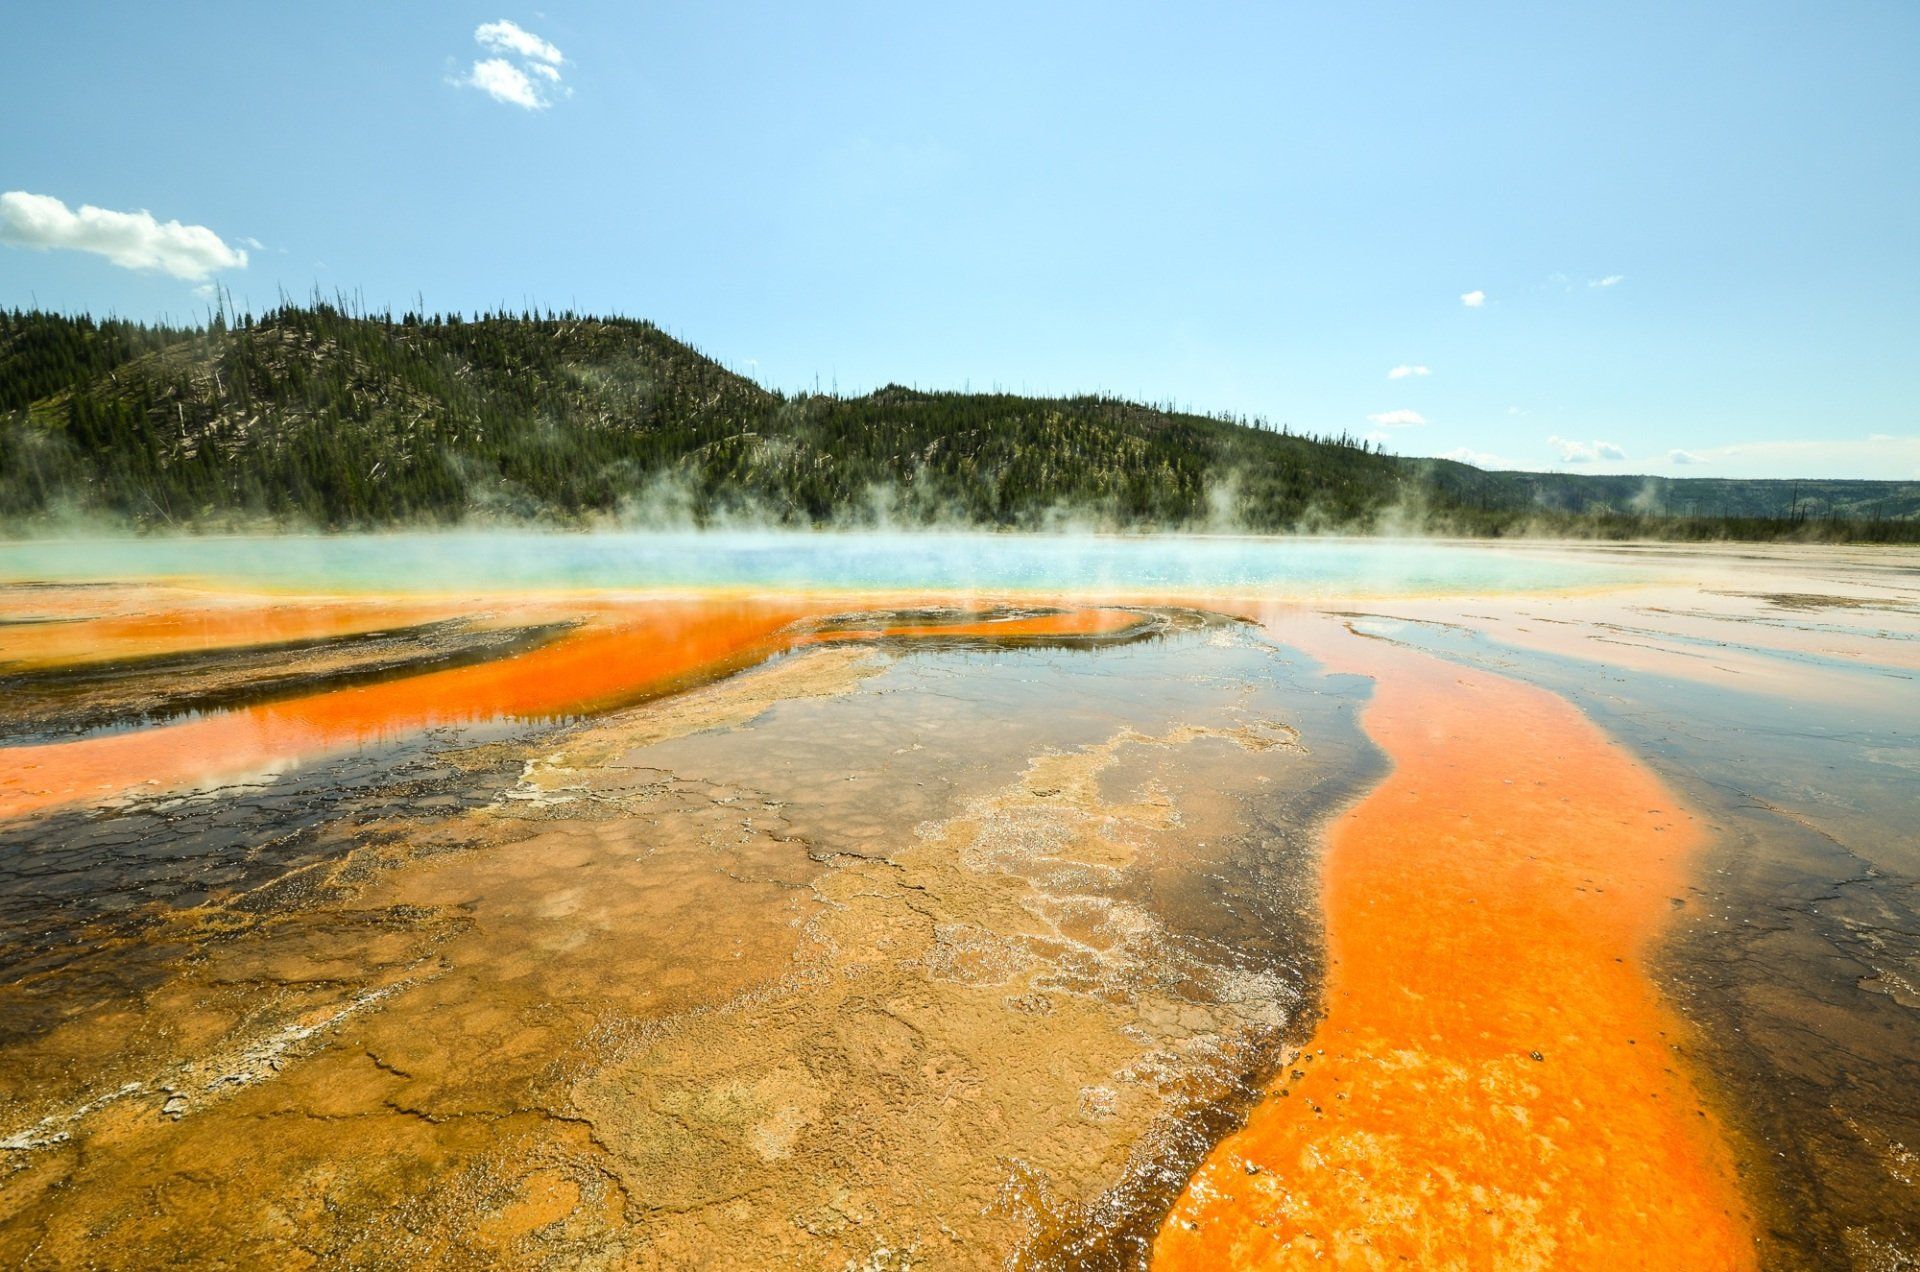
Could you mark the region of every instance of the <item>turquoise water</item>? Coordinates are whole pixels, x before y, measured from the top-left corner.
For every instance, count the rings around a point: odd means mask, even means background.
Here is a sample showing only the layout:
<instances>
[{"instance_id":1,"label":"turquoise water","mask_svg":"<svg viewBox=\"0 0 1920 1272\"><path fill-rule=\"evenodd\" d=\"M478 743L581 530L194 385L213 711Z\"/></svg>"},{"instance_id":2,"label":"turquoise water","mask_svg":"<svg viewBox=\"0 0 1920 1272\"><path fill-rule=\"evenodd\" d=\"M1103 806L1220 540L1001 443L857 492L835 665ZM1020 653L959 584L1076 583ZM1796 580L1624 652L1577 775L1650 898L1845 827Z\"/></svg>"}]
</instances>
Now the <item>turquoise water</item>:
<instances>
[{"instance_id":1,"label":"turquoise water","mask_svg":"<svg viewBox=\"0 0 1920 1272\"><path fill-rule=\"evenodd\" d=\"M815 589L1077 593L1209 592L1298 598L1423 593L1466 594L1599 586L1633 581L1641 572L1617 562L1544 549L1454 542L1170 536L1136 537L963 534L583 533L491 531L470 533L28 541L0 545L0 581L97 581L183 579L243 587L329 591L488 592L564 589L632 590L715 587L779 590Z\"/></svg>"}]
</instances>

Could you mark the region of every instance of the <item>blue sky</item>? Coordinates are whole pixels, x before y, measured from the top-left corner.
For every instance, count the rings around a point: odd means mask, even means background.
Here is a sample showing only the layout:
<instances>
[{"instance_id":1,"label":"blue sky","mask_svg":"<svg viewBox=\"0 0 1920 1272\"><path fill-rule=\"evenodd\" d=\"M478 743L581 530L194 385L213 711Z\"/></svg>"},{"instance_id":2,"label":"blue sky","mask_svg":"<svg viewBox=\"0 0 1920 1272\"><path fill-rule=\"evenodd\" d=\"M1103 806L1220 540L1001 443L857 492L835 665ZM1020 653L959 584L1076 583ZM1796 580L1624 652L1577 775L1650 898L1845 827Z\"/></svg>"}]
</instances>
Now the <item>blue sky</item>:
<instances>
[{"instance_id":1,"label":"blue sky","mask_svg":"<svg viewBox=\"0 0 1920 1272\"><path fill-rule=\"evenodd\" d=\"M1382 438L1399 453L1471 456L1490 466L1710 475L1920 477L1920 5L1889 3L1569 5L555 4L517 10L487 3L30 5L9 18L1 55L0 303L180 317L203 312L213 282L255 308L319 288L357 290L372 307L565 306L646 316L765 384L861 391L892 380L929 387L1096 390Z\"/></svg>"}]
</instances>

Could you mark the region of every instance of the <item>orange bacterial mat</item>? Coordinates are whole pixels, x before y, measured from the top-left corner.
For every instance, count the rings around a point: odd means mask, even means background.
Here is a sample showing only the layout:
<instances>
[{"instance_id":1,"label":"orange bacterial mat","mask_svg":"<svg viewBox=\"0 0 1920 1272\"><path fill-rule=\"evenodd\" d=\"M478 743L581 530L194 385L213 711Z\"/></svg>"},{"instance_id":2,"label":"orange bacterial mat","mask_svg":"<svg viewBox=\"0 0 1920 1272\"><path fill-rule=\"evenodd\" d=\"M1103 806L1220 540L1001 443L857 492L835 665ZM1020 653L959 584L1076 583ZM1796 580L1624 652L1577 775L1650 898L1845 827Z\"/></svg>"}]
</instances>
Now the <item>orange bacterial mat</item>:
<instances>
[{"instance_id":1,"label":"orange bacterial mat","mask_svg":"<svg viewBox=\"0 0 1920 1272\"><path fill-rule=\"evenodd\" d=\"M1377 683L1364 726L1394 766L1388 779L1331 828L1322 875L1329 962L1323 1017L1305 1050L1279 1074L1243 1129L1219 1144L1195 1174L1158 1233L1152 1265L1163 1272L1304 1266L1458 1268L1638 1267L1728 1269L1755 1266L1751 1223L1722 1126L1695 1086L1680 1051L1687 1028L1661 1001L1644 965L1703 835L1672 794L1569 704L1543 691L1309 621L1277 630L1336 670L1366 674Z\"/></svg>"}]
</instances>

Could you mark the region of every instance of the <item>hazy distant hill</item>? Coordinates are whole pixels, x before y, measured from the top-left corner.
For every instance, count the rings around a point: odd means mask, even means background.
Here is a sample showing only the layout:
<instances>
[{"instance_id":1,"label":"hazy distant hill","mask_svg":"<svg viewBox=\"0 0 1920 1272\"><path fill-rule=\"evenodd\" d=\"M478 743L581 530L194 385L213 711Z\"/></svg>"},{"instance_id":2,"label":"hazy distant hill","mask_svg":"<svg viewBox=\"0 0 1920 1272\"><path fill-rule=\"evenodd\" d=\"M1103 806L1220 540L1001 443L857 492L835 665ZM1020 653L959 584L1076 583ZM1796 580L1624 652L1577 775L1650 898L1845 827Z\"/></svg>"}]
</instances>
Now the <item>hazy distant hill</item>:
<instances>
[{"instance_id":1,"label":"hazy distant hill","mask_svg":"<svg viewBox=\"0 0 1920 1272\"><path fill-rule=\"evenodd\" d=\"M1573 513L1612 509L1688 517L1723 518L1823 519L1832 516L1862 519L1911 518L1920 513L1920 481L1889 481L1814 479L1770 480L1507 472L1496 476L1513 497L1546 508Z\"/></svg>"},{"instance_id":2,"label":"hazy distant hill","mask_svg":"<svg viewBox=\"0 0 1920 1272\"><path fill-rule=\"evenodd\" d=\"M88 516L147 526L214 527L265 523L349 528L490 518L575 524L598 519L680 524L745 519L791 525L951 522L1029 528L1068 522L1115 528L1375 529L1417 525L1450 531L1920 538L1920 482L1772 482L1492 473L1448 461L1400 459L1350 438L1316 438L1099 397L1056 399L884 389L856 399L766 391L643 321L500 314L481 319L353 316L320 304L196 330L18 312L0 314L0 521L19 528Z\"/></svg>"}]
</instances>

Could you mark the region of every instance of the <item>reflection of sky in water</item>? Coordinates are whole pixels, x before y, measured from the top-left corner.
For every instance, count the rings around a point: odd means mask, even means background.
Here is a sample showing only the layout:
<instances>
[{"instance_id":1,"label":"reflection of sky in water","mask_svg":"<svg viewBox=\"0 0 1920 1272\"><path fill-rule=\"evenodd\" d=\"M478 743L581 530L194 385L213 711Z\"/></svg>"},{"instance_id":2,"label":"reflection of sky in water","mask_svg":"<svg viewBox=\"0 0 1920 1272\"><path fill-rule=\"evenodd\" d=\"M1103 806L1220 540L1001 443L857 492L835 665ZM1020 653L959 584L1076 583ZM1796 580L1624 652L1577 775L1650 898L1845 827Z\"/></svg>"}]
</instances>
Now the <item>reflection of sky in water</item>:
<instances>
[{"instance_id":1,"label":"reflection of sky in water","mask_svg":"<svg viewBox=\"0 0 1920 1272\"><path fill-rule=\"evenodd\" d=\"M1620 563L1527 549L1458 543L1204 537L1033 536L970 534L592 534L491 532L478 533L30 542L0 545L0 579L92 580L183 577L274 588L427 591L525 589L701 587L1041 591L1232 591L1282 596L1497 592L1606 585L1634 581L1641 573Z\"/></svg>"},{"instance_id":2,"label":"reflection of sky in water","mask_svg":"<svg viewBox=\"0 0 1920 1272\"><path fill-rule=\"evenodd\" d=\"M1790 663L1813 663L1827 671L1886 687L1879 706L1827 704L1812 697L1786 698L1644 671L1614 669L1576 658L1518 648L1460 626L1369 617L1351 621L1355 631L1408 644L1533 681L1571 700L1662 768L1700 775L1725 792L1762 791L1774 802L1829 830L1873 865L1903 874L1920 874L1920 830L1911 820L1915 767L1920 764L1920 737L1916 737L1915 693L1905 676L1900 687L1889 685L1885 669L1797 651L1751 650Z\"/></svg>"}]
</instances>

